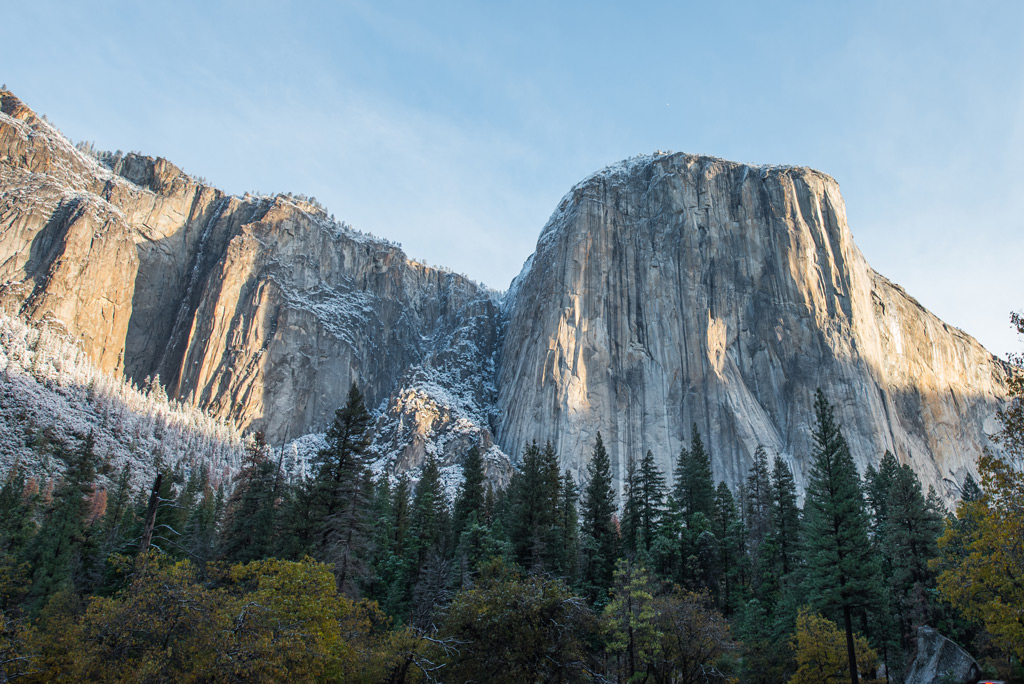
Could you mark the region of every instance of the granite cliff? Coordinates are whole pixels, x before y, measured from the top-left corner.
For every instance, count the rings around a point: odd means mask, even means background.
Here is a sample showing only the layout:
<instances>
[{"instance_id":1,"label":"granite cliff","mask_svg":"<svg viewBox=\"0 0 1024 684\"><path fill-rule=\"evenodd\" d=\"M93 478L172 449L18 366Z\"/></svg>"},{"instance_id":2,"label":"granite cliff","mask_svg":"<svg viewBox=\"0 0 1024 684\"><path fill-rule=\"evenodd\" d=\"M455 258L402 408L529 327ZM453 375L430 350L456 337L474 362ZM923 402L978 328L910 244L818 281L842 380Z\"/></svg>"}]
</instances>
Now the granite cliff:
<instances>
[{"instance_id":1,"label":"granite cliff","mask_svg":"<svg viewBox=\"0 0 1024 684\"><path fill-rule=\"evenodd\" d=\"M499 367L499 434L503 444L550 439L561 454L585 454L600 429L620 481L628 458L652 450L668 473L695 424L710 445L716 477L736 484L746 473L758 443L790 460L799 482L806 478L814 391L820 386L833 404L861 470L889 450L911 464L927 484L952 483L974 468L976 457L996 427L992 417L1004 394L1005 366L971 337L941 321L869 266L853 242L838 184L828 175L797 167L757 167L683 154L636 157L600 171L573 188L560 203L538 240L536 252L513 284L506 306L508 320ZM582 469L582 458L568 464Z\"/></svg>"},{"instance_id":2,"label":"granite cliff","mask_svg":"<svg viewBox=\"0 0 1024 684\"><path fill-rule=\"evenodd\" d=\"M973 468L1004 393L1005 367L968 335L942 323L896 286L870 269L853 242L838 186L829 176L804 168L749 166L683 154L635 157L578 183L563 199L540 236L536 251L506 294L408 259L397 245L352 230L303 197L230 196L189 176L168 161L135 154L83 154L8 91L0 94L0 307L9 314L68 333L101 370L139 382L158 376L169 395L281 443L324 428L354 381L378 410L375 444L384 466L415 469L430 452L455 465L473 444L485 449L494 478L507 477L507 457L532 439L553 441L566 468L582 475L597 430L603 433L620 479L628 457L652 449L667 472L695 423L710 443L716 476L735 484L744 475L758 443L789 459L801 479L807 462L812 397L817 386L827 391L862 467L890 449L931 484L951 483Z\"/></svg>"},{"instance_id":3,"label":"granite cliff","mask_svg":"<svg viewBox=\"0 0 1024 684\"><path fill-rule=\"evenodd\" d=\"M9 92L1 92L0 105L0 306L5 311L79 338L86 354L103 370L141 383L157 377L170 397L191 403L244 429L261 429L274 445L326 428L353 381L360 385L370 407L381 407L380 429L409 436L381 456L414 467L432 450L446 463L457 463L474 442L499 462L508 460L494 447L489 425L495 392L492 379L500 325L498 294L461 276L409 260L397 245L357 232L328 216L318 205L289 195L232 197L185 174L168 161L135 154L89 155L80 151ZM427 395L442 388L443 399L409 421L407 394ZM377 445L390 446L382 434Z\"/></svg>"}]
</instances>

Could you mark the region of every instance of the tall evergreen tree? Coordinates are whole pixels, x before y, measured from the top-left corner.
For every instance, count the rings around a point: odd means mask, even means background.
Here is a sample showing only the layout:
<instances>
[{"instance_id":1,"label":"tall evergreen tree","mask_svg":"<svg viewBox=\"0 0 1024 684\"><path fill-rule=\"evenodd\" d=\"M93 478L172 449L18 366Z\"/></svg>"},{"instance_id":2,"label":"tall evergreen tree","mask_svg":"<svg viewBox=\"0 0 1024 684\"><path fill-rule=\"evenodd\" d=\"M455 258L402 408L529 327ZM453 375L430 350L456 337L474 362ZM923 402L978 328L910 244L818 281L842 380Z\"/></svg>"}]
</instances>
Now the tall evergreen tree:
<instances>
[{"instance_id":1,"label":"tall evergreen tree","mask_svg":"<svg viewBox=\"0 0 1024 684\"><path fill-rule=\"evenodd\" d=\"M406 556L403 564L406 574L410 613L410 619L419 627L426 627L442 604L446 603L448 588L451 583L449 557L451 523L437 459L431 454L424 463L410 509L410 527L406 542Z\"/></svg>"},{"instance_id":2,"label":"tall evergreen tree","mask_svg":"<svg viewBox=\"0 0 1024 684\"><path fill-rule=\"evenodd\" d=\"M206 470L202 469L199 479L199 494L192 509L188 513L183 534L182 545L186 552L188 557L198 564L202 564L212 559L215 552L216 535L219 516L217 498L217 494L209 482L209 476Z\"/></svg>"},{"instance_id":3,"label":"tall evergreen tree","mask_svg":"<svg viewBox=\"0 0 1024 684\"><path fill-rule=\"evenodd\" d=\"M886 449L877 469L873 465L869 465L866 470L864 480L864 490L866 502L871 513L872 531L877 537L881 532L884 527L888 517L889 491L891 486L898 474L900 466L894 455Z\"/></svg>"},{"instance_id":4,"label":"tall evergreen tree","mask_svg":"<svg viewBox=\"0 0 1024 684\"><path fill-rule=\"evenodd\" d=\"M628 466L621 527L623 547L628 554L645 556L645 563L658 532L658 527L666 510L666 495L667 491L664 476L658 468L652 453L649 449L638 464L631 460Z\"/></svg>"},{"instance_id":5,"label":"tall evergreen tree","mask_svg":"<svg viewBox=\"0 0 1024 684\"><path fill-rule=\"evenodd\" d=\"M588 478L584 489L582 509L581 542L583 553L582 579L585 590L592 601L605 599L607 588L611 587L618 548L618 539L614 519L616 507L612 483L611 464L600 434L598 433L587 471Z\"/></svg>"},{"instance_id":6,"label":"tall evergreen tree","mask_svg":"<svg viewBox=\"0 0 1024 684\"><path fill-rule=\"evenodd\" d=\"M374 581L370 588L370 597L378 600L390 614L397 616L404 614L411 589L412 566L410 545L411 488L408 476L404 473L399 475L393 488L390 484L389 477L386 473L381 475L376 492L373 510L375 519L380 522L376 525Z\"/></svg>"},{"instance_id":7,"label":"tall evergreen tree","mask_svg":"<svg viewBox=\"0 0 1024 684\"><path fill-rule=\"evenodd\" d=\"M453 530L454 538L458 539L465 527L470 514L475 513L479 519L481 511L484 505L485 491L483 463L478 445L473 445L467 454L463 466L463 474L464 478L459 490L453 509Z\"/></svg>"},{"instance_id":8,"label":"tall evergreen tree","mask_svg":"<svg viewBox=\"0 0 1024 684\"><path fill-rule=\"evenodd\" d=\"M137 528L131 497L131 468L129 464L125 464L119 473L113 487L107 495L105 509L99 522L95 524L95 541L90 573L85 578L84 590L89 593L113 591L123 580L107 560L112 554L126 552L133 542Z\"/></svg>"},{"instance_id":9,"label":"tall evergreen tree","mask_svg":"<svg viewBox=\"0 0 1024 684\"><path fill-rule=\"evenodd\" d=\"M353 382L345 406L336 411L334 420L326 435L326 446L318 452L312 464L316 473L311 485L309 506L313 524L312 546L317 559L333 563L339 589L349 595L358 594L357 584L366 574L366 563L370 534L367 528L368 501L365 474L368 458L370 417L358 388Z\"/></svg>"},{"instance_id":10,"label":"tall evergreen tree","mask_svg":"<svg viewBox=\"0 0 1024 684\"><path fill-rule=\"evenodd\" d=\"M26 548L27 542L38 532L34 518L38 495L26 496L28 483L21 465L16 463L9 472L0 492L0 554L9 554L13 560Z\"/></svg>"},{"instance_id":11,"label":"tall evergreen tree","mask_svg":"<svg viewBox=\"0 0 1024 684\"><path fill-rule=\"evenodd\" d=\"M392 492L391 514L392 518L391 528L393 536L391 540L392 547L397 554L405 547L410 528L411 506L411 486L407 475L403 473L398 476L395 488Z\"/></svg>"},{"instance_id":12,"label":"tall evergreen tree","mask_svg":"<svg viewBox=\"0 0 1024 684\"><path fill-rule=\"evenodd\" d=\"M32 551L30 543L38 529L35 520L39 496L37 491L30 493L29 484L20 465L15 463L0 490L0 632L3 628L4 614L20 601L28 590L28 575L31 569L24 560ZM0 653L3 649L3 637L0 637ZM0 664L0 674L4 670Z\"/></svg>"},{"instance_id":13,"label":"tall evergreen tree","mask_svg":"<svg viewBox=\"0 0 1024 684\"><path fill-rule=\"evenodd\" d=\"M755 451L752 464L746 480L744 507L744 518L747 535L747 550L752 568L751 581L755 595L761 596L761 584L769 580L771 569L767 567L761 551L762 544L768 539L771 525L772 495L771 479L767 454L763 446L759 445Z\"/></svg>"},{"instance_id":14,"label":"tall evergreen tree","mask_svg":"<svg viewBox=\"0 0 1024 684\"><path fill-rule=\"evenodd\" d=\"M691 446L681 451L677 464L674 494L681 507L688 523L698 512L708 518L712 515L715 493L715 487L712 476L710 457L706 450L696 423L692 427Z\"/></svg>"},{"instance_id":15,"label":"tall evergreen tree","mask_svg":"<svg viewBox=\"0 0 1024 684\"><path fill-rule=\"evenodd\" d=\"M792 471L781 455L774 458L771 485L772 510L771 519L771 534L777 547L782 576L788 575L795 567L798 550L800 527L800 510L797 504L797 491Z\"/></svg>"},{"instance_id":16,"label":"tall evergreen tree","mask_svg":"<svg viewBox=\"0 0 1024 684\"><path fill-rule=\"evenodd\" d=\"M43 523L32 547L30 557L33 569L29 598L35 608L40 607L47 598L63 589L75 590L88 569L85 565L91 554L92 530L88 517L90 496L93 491L97 458L94 452L94 437L90 432L82 441L80 446L69 454L65 475L54 489L51 503L45 511Z\"/></svg>"},{"instance_id":17,"label":"tall evergreen tree","mask_svg":"<svg viewBox=\"0 0 1024 684\"><path fill-rule=\"evenodd\" d=\"M412 549L412 559L415 568L422 568L429 554L435 553L443 554L447 551L449 522L447 506L441 481L439 464L433 455L429 455L422 468L420 480L417 484L410 511L410 531L407 537L408 548Z\"/></svg>"},{"instance_id":18,"label":"tall evergreen tree","mask_svg":"<svg viewBox=\"0 0 1024 684\"><path fill-rule=\"evenodd\" d=\"M508 491L508 530L516 560L522 567L535 572L555 569L561 556L558 508L561 482L556 453L549 442L542 451L535 442L525 447L520 468L514 473Z\"/></svg>"},{"instance_id":19,"label":"tall evergreen tree","mask_svg":"<svg viewBox=\"0 0 1024 684\"><path fill-rule=\"evenodd\" d=\"M623 498L622 513L620 519L621 542L622 552L630 559L635 558L639 546L638 539L640 524L641 494L638 484L638 475L636 462L631 455L627 460L626 475L623 490Z\"/></svg>"},{"instance_id":20,"label":"tall evergreen tree","mask_svg":"<svg viewBox=\"0 0 1024 684\"><path fill-rule=\"evenodd\" d=\"M737 599L742 567L746 561L744 557L744 528L736 509L735 499L726 482L720 482L717 487L711 524L711 530L717 542L717 565L712 572L715 599L720 609L727 614L731 613Z\"/></svg>"},{"instance_id":21,"label":"tall evergreen tree","mask_svg":"<svg viewBox=\"0 0 1024 684\"><path fill-rule=\"evenodd\" d=\"M885 515L878 528L877 544L886 575L885 587L891 614L898 616L900 627L900 643L905 650L909 650L910 643L918 626L931 622L932 608L929 598L935 588L935 575L929 567L929 562L938 555L937 540L943 530L942 515L935 508L936 502L928 500L922 490L921 484L913 470L907 464L886 468L883 458L883 466L879 471L878 486L885 498ZM895 458L887 454L895 464Z\"/></svg>"},{"instance_id":22,"label":"tall evergreen tree","mask_svg":"<svg viewBox=\"0 0 1024 684\"><path fill-rule=\"evenodd\" d=\"M851 684L857 684L858 676L853 628L853 616L856 611L862 611L875 602L877 594L877 571L868 536L869 521L861 493L860 480L846 441L822 392L816 392L813 463L807 487L804 512L804 545L807 569L807 587L814 602L821 610L841 612L846 635Z\"/></svg>"},{"instance_id":23,"label":"tall evergreen tree","mask_svg":"<svg viewBox=\"0 0 1024 684\"><path fill-rule=\"evenodd\" d=\"M968 503L981 500L983 496L983 492L977 481L972 474L968 472L961 488L961 500Z\"/></svg>"},{"instance_id":24,"label":"tall evergreen tree","mask_svg":"<svg viewBox=\"0 0 1024 684\"><path fill-rule=\"evenodd\" d=\"M570 582L575 580L578 568L579 536L579 519L578 508L579 490L569 471L565 470L562 479L560 497L558 508L561 553L559 568L560 574Z\"/></svg>"},{"instance_id":25,"label":"tall evergreen tree","mask_svg":"<svg viewBox=\"0 0 1024 684\"><path fill-rule=\"evenodd\" d=\"M267 445L261 433L256 433L247 447L242 469L236 479L235 487L226 505L225 519L220 542L220 555L229 562L247 562L277 555L273 547L275 516L275 502L277 471L276 464L269 458ZM184 501L181 507L188 511L191 507Z\"/></svg>"},{"instance_id":26,"label":"tall evergreen tree","mask_svg":"<svg viewBox=\"0 0 1024 684\"><path fill-rule=\"evenodd\" d=\"M665 511L665 501L667 490L664 475L657 466L652 451L648 450L640 463L637 474L637 483L639 490L640 509L639 524L639 542L643 551L647 553L657 534L658 528Z\"/></svg>"}]
</instances>

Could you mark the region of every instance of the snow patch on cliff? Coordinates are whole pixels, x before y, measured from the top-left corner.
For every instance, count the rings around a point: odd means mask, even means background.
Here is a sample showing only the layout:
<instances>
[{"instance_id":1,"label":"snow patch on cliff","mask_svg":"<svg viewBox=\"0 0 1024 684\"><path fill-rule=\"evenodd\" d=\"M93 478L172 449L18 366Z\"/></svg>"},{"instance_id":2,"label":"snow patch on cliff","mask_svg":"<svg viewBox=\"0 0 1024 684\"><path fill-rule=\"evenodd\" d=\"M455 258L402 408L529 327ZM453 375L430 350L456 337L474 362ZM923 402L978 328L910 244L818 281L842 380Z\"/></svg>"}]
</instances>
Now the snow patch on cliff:
<instances>
[{"instance_id":1,"label":"snow patch on cliff","mask_svg":"<svg viewBox=\"0 0 1024 684\"><path fill-rule=\"evenodd\" d=\"M109 376L94 367L77 342L44 323L32 327L15 318L0 314L0 480L17 462L31 476L43 480L59 476L64 470L63 454L78 447L81 440L91 432L95 441L95 452L101 461L101 481L112 479L124 464L131 467L133 485L140 486L152 480L159 464L182 468L186 473L195 468L208 469L212 482L228 482L241 461L244 445L238 431L232 426L213 419L192 406L169 400L157 379L144 388Z\"/></svg>"}]
</instances>

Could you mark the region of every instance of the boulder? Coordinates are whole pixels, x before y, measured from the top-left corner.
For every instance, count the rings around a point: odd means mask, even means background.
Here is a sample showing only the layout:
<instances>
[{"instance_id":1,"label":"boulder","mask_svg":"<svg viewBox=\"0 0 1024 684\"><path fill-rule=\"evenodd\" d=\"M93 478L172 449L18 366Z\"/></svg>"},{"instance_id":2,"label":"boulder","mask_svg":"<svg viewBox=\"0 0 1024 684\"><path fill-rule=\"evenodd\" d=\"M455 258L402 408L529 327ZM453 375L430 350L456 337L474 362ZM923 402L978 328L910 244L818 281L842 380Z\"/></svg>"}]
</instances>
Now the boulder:
<instances>
[{"instance_id":1,"label":"boulder","mask_svg":"<svg viewBox=\"0 0 1024 684\"><path fill-rule=\"evenodd\" d=\"M931 627L921 626L918 631L918 648L917 655L911 667L905 684L975 684L981 676L980 666L966 651Z\"/></svg>"}]
</instances>

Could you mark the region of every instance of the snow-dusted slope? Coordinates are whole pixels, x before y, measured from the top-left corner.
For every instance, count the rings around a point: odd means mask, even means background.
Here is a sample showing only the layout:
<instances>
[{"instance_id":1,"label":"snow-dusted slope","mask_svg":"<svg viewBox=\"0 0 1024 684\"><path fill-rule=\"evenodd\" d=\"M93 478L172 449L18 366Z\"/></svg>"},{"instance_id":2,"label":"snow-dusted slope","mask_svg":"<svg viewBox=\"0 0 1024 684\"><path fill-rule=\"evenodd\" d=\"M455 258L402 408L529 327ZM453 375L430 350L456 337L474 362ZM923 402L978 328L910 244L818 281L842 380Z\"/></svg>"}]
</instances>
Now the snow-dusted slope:
<instances>
[{"instance_id":1,"label":"snow-dusted slope","mask_svg":"<svg viewBox=\"0 0 1024 684\"><path fill-rule=\"evenodd\" d=\"M356 231L329 216L315 203L288 195L231 197L188 176L168 161L136 155L102 155L103 164L74 147L10 93L0 92L0 304L9 314L54 326L81 340L83 352L102 370L140 382L147 377L158 377L170 396L244 429L259 429L275 446L325 429L354 381L361 387L370 406L397 406L407 386L422 394L436 389L432 402L475 426L459 440L423 433L421 442L456 463L475 440L485 449L491 448L494 361L500 313L496 293L462 276L409 260L397 245ZM445 401L455 395L459 403L448 408ZM392 424L385 416L379 424L383 430Z\"/></svg>"},{"instance_id":2,"label":"snow-dusted slope","mask_svg":"<svg viewBox=\"0 0 1024 684\"><path fill-rule=\"evenodd\" d=\"M101 479L113 479L125 464L131 467L132 480L137 487L152 481L158 462L171 467L207 469L214 485L228 480L241 461L243 444L235 427L215 420L193 407L169 400L158 383L141 389L98 369L81 349L81 343L45 326L29 326L17 319L0 314L0 481L14 464L19 464L38 481L44 481L62 472L65 464L58 454L62 447L75 449L86 435L93 434L96 454L104 464L100 471Z\"/></svg>"}]
</instances>

